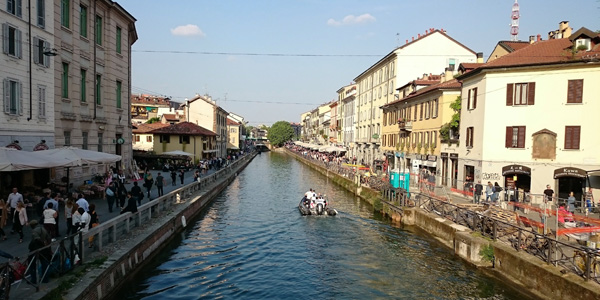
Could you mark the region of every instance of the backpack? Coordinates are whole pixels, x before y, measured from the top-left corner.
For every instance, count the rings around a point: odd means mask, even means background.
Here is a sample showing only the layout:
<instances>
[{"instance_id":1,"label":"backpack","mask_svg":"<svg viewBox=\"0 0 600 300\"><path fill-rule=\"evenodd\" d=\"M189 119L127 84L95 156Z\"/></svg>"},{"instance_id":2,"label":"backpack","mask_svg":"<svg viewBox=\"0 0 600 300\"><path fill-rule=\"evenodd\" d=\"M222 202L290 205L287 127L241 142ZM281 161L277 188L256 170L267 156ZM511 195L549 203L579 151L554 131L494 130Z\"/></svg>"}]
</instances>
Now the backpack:
<instances>
[{"instance_id":1,"label":"backpack","mask_svg":"<svg viewBox=\"0 0 600 300\"><path fill-rule=\"evenodd\" d=\"M503 190L502 187L498 186L496 186L494 192L501 192Z\"/></svg>"},{"instance_id":2,"label":"backpack","mask_svg":"<svg viewBox=\"0 0 600 300\"><path fill-rule=\"evenodd\" d=\"M113 190L110 187L106 189L106 195L111 197L114 196L115 196L115 194Z\"/></svg>"}]
</instances>

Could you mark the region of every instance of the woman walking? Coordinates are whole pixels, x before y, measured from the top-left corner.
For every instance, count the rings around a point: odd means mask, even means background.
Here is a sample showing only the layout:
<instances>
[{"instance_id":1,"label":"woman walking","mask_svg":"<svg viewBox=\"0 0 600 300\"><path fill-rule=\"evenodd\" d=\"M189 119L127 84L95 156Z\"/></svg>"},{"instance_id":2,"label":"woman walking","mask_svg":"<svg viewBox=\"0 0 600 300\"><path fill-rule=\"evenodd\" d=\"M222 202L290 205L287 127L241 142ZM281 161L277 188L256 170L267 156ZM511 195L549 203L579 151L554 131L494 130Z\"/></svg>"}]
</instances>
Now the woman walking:
<instances>
[{"instance_id":1,"label":"woman walking","mask_svg":"<svg viewBox=\"0 0 600 300\"><path fill-rule=\"evenodd\" d=\"M13 221L15 226L15 231L20 234L19 235L20 239L19 238L19 243L22 243L24 238L23 231L23 227L28 224L28 220L26 210L23 202L17 202L17 207L14 213Z\"/></svg>"},{"instance_id":2,"label":"woman walking","mask_svg":"<svg viewBox=\"0 0 600 300\"><path fill-rule=\"evenodd\" d=\"M73 233L75 233L75 229L73 227L72 220L73 212L77 209L74 207L74 203L72 199L69 199L66 201L64 213L66 221L67 229L66 234L67 236Z\"/></svg>"},{"instance_id":3,"label":"woman walking","mask_svg":"<svg viewBox=\"0 0 600 300\"><path fill-rule=\"evenodd\" d=\"M8 238L7 237L3 229L6 225L7 221L8 213L7 214L8 209L4 200L2 199L0 199L0 235L2 236L2 240L6 240Z\"/></svg>"}]
</instances>

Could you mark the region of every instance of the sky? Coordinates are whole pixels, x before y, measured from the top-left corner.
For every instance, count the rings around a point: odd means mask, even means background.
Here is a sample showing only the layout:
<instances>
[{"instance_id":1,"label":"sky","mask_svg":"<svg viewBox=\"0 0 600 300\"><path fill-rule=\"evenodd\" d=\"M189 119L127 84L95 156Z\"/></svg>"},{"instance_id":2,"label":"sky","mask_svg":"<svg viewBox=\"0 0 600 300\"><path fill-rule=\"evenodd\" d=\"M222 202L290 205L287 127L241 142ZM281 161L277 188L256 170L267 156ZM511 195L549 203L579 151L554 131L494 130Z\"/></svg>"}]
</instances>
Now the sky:
<instances>
[{"instance_id":1,"label":"sky","mask_svg":"<svg viewBox=\"0 0 600 300\"><path fill-rule=\"evenodd\" d=\"M449 36L476 52L483 52L486 60L499 40L510 40L510 19L513 0L293 0L117 0L119 4L137 19L136 24L138 39L132 47L132 92L171 97L173 101L184 102L186 98L208 94L225 110L244 116L249 125L271 125L277 121L300 122L300 115L336 98L338 89L351 83L353 79L391 51L429 28L444 29ZM519 40L528 40L528 36L540 34L545 40L549 31L558 29L559 21L569 21L574 31L582 27L595 31L600 29L600 0L520 0Z\"/></svg>"}]
</instances>

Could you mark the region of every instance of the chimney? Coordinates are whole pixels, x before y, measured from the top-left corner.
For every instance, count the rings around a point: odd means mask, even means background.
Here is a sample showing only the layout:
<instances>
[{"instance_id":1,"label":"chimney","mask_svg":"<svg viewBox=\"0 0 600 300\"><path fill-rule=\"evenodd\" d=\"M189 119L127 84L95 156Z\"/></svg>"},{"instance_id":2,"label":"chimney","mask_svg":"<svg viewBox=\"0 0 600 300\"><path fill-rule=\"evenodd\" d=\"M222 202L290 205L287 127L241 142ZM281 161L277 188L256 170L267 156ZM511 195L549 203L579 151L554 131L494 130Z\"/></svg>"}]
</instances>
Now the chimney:
<instances>
[{"instance_id":1,"label":"chimney","mask_svg":"<svg viewBox=\"0 0 600 300\"><path fill-rule=\"evenodd\" d=\"M412 41L414 41L414 35L412 38Z\"/></svg>"},{"instance_id":2,"label":"chimney","mask_svg":"<svg viewBox=\"0 0 600 300\"><path fill-rule=\"evenodd\" d=\"M419 32L418 37L419 40L421 36Z\"/></svg>"},{"instance_id":3,"label":"chimney","mask_svg":"<svg viewBox=\"0 0 600 300\"><path fill-rule=\"evenodd\" d=\"M441 82L444 82L452 80L454 78L454 74L453 71L449 70L449 68L446 68L444 73L441 77Z\"/></svg>"},{"instance_id":4,"label":"chimney","mask_svg":"<svg viewBox=\"0 0 600 300\"><path fill-rule=\"evenodd\" d=\"M529 43L531 44L535 42L535 36L531 35L530 37L529 35Z\"/></svg>"},{"instance_id":5,"label":"chimney","mask_svg":"<svg viewBox=\"0 0 600 300\"><path fill-rule=\"evenodd\" d=\"M406 39L406 44L408 44L408 39Z\"/></svg>"},{"instance_id":6,"label":"chimney","mask_svg":"<svg viewBox=\"0 0 600 300\"><path fill-rule=\"evenodd\" d=\"M477 63L481 63L485 62L483 60L483 52L479 52L477 53L476 54L477 59L476 61Z\"/></svg>"},{"instance_id":7,"label":"chimney","mask_svg":"<svg viewBox=\"0 0 600 300\"><path fill-rule=\"evenodd\" d=\"M541 41L542 39L541 40L541 36L539 33L537 36L537 41Z\"/></svg>"},{"instance_id":8,"label":"chimney","mask_svg":"<svg viewBox=\"0 0 600 300\"><path fill-rule=\"evenodd\" d=\"M426 30L425 33L426 36L428 34L428 30Z\"/></svg>"}]
</instances>

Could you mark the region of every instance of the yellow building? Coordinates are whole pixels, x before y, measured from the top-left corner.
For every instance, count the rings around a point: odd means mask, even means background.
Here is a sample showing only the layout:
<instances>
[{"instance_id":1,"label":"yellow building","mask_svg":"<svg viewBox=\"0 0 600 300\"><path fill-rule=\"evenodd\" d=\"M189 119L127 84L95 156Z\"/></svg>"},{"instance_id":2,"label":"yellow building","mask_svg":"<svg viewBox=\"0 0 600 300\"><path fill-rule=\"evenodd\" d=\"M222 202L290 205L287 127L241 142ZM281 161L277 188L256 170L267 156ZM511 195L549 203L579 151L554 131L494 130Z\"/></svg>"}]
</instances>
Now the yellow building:
<instances>
[{"instance_id":1,"label":"yellow building","mask_svg":"<svg viewBox=\"0 0 600 300\"><path fill-rule=\"evenodd\" d=\"M383 106L382 148L388 157L392 156L394 152L403 152L406 159L406 166L411 168L410 172L415 172L420 168L426 168L433 172L437 172L437 168L440 152L440 128L445 124L450 122L454 113L450 106L460 94L461 83L452 78L452 72L448 72L441 77L441 82L418 90L399 100ZM391 169L394 162L388 159Z\"/></svg>"},{"instance_id":2,"label":"yellow building","mask_svg":"<svg viewBox=\"0 0 600 300\"><path fill-rule=\"evenodd\" d=\"M156 154L178 150L193 154L194 161L214 157L217 151L216 146L216 133L190 122L182 122L176 124L156 129L150 132L154 135L154 144L153 149Z\"/></svg>"},{"instance_id":3,"label":"yellow building","mask_svg":"<svg viewBox=\"0 0 600 300\"><path fill-rule=\"evenodd\" d=\"M227 150L236 151L240 149L240 142L241 124L235 121L228 118L227 117L226 123L227 121L228 140L229 138L227 145Z\"/></svg>"}]
</instances>

